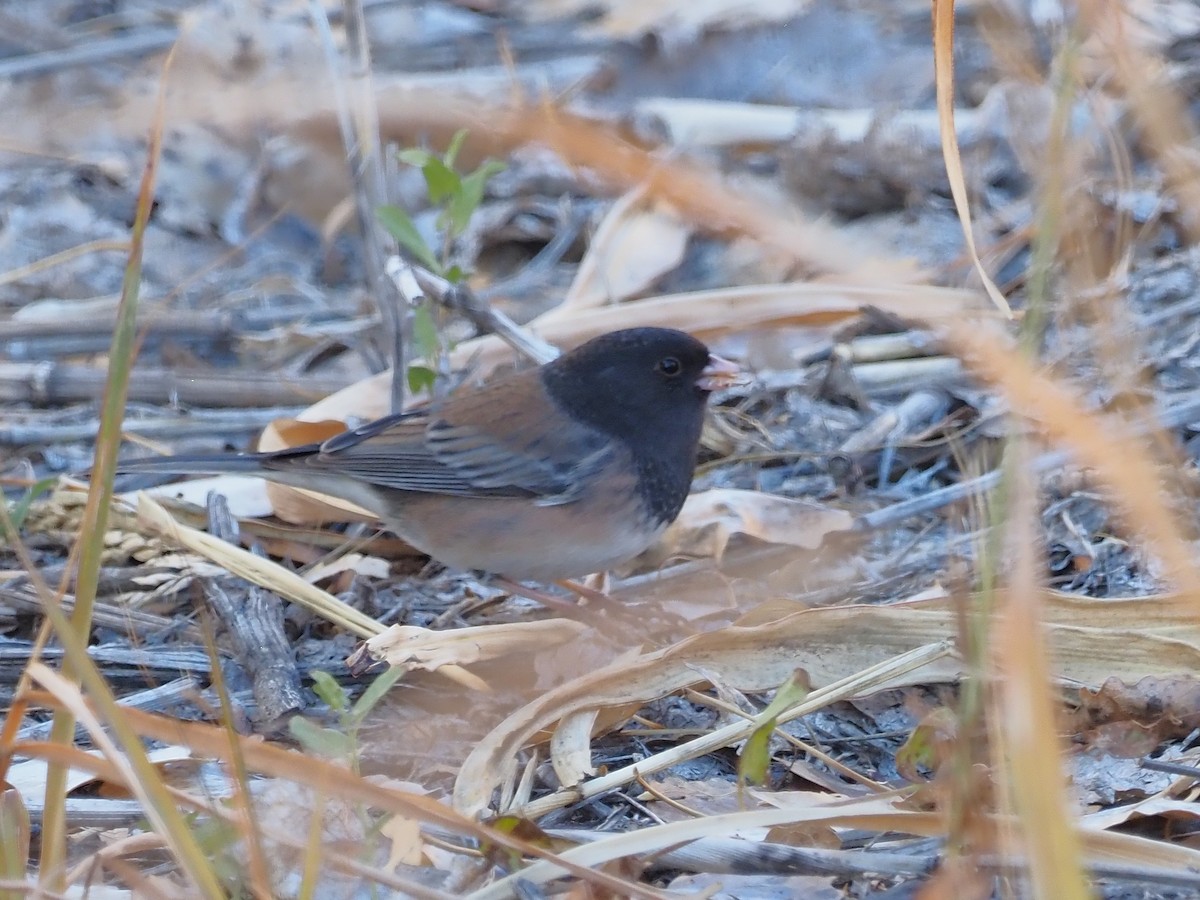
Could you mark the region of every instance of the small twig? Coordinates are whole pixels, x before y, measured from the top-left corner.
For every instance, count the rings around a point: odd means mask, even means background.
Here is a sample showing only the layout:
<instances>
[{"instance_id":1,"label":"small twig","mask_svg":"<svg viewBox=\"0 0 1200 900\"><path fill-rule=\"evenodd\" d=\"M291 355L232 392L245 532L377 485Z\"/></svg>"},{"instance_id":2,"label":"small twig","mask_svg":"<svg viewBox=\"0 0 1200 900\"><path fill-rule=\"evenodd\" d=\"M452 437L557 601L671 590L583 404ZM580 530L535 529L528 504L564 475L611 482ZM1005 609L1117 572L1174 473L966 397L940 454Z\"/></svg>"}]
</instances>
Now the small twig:
<instances>
[{"instance_id":1,"label":"small twig","mask_svg":"<svg viewBox=\"0 0 1200 900\"><path fill-rule=\"evenodd\" d=\"M857 519L854 531L869 531L893 526L911 517L928 513L965 499L987 492L997 486L1005 475L999 470L993 470L984 474L866 514ZM1134 424L1134 433L1140 435L1155 427L1167 429L1180 427L1200 418L1200 392L1193 392L1160 411L1153 421ZM1039 455L1031 461L1030 472L1040 474L1068 463L1072 456L1066 451L1051 451Z\"/></svg>"},{"instance_id":2,"label":"small twig","mask_svg":"<svg viewBox=\"0 0 1200 900\"><path fill-rule=\"evenodd\" d=\"M403 410L407 368L406 361L411 311L385 271L385 259L397 252L395 243L378 222L376 213L386 198L378 117L371 77L370 51L362 0L344 0L342 8L351 70L346 76L354 90L353 103L342 84L343 69L323 3L310 0L311 16L322 40L331 72L338 119L354 189L355 209L362 237L368 287L378 306L385 329L392 366L391 407L393 412Z\"/></svg>"},{"instance_id":3,"label":"small twig","mask_svg":"<svg viewBox=\"0 0 1200 900\"><path fill-rule=\"evenodd\" d=\"M0 272L0 286L18 282L30 276L94 253L104 251L128 253L130 246L128 241L101 239L79 245L39 258L26 265Z\"/></svg>"},{"instance_id":4,"label":"small twig","mask_svg":"<svg viewBox=\"0 0 1200 900\"><path fill-rule=\"evenodd\" d=\"M908 395L899 403L883 411L862 428L845 439L838 448L838 452L845 454L863 454L884 447L889 441L896 442L944 417L949 405L949 397L941 390L921 390Z\"/></svg>"},{"instance_id":5,"label":"small twig","mask_svg":"<svg viewBox=\"0 0 1200 900\"><path fill-rule=\"evenodd\" d=\"M66 820L70 827L111 829L116 828L126 828L145 819L145 812L140 800L132 799L68 797L66 801ZM34 802L27 805L31 822L36 825L40 825L44 812L44 808L39 798L34 798ZM64 895L43 895L51 897L58 897Z\"/></svg>"},{"instance_id":6,"label":"small twig","mask_svg":"<svg viewBox=\"0 0 1200 900\"><path fill-rule=\"evenodd\" d=\"M125 61L167 49L179 38L179 31L174 28L155 28L139 32L120 34L109 39L97 41L91 40L77 46L32 53L0 61L0 80L34 75L119 59Z\"/></svg>"},{"instance_id":7,"label":"small twig","mask_svg":"<svg viewBox=\"0 0 1200 900\"><path fill-rule=\"evenodd\" d=\"M99 573L98 592L106 597L116 594L147 590L147 579L156 579L160 576L179 571L175 569L157 566L152 563L139 562L131 565L102 567ZM74 590L75 574L73 567L63 560L40 567L39 574L45 582L58 585L64 590ZM3 591L27 583L28 577L22 574L0 587L0 599L4 599ZM138 613L162 622L164 626L170 627L176 620L147 613ZM28 586L30 602L40 603L33 585ZM192 630L191 637L199 641L201 635L198 630ZM63 602L71 601L69 595Z\"/></svg>"},{"instance_id":8,"label":"small twig","mask_svg":"<svg viewBox=\"0 0 1200 900\"><path fill-rule=\"evenodd\" d=\"M111 684L130 682L141 684L162 674L173 678L188 674L207 674L211 668L207 653L196 645L175 644L168 647L138 648L109 645L90 646L87 654L97 666L102 668L106 679ZM0 644L0 683L14 681L14 674L30 663L33 646L31 642ZM40 657L43 662L61 664L67 652L61 647L47 647L41 651Z\"/></svg>"},{"instance_id":9,"label":"small twig","mask_svg":"<svg viewBox=\"0 0 1200 900\"><path fill-rule=\"evenodd\" d=\"M1200 874L1183 869L1177 870L1161 868L1150 865L1141 866L1127 863L1084 859L1083 865L1088 874L1095 880L1127 882L1176 887L1191 891L1200 890ZM1027 870L1030 860L1017 856L985 854L974 858L974 862L979 868L1000 873Z\"/></svg>"},{"instance_id":10,"label":"small twig","mask_svg":"<svg viewBox=\"0 0 1200 900\"><path fill-rule=\"evenodd\" d=\"M259 374L173 371L138 367L129 374L128 401L222 407L258 407L309 404L347 386L351 382L344 378ZM62 364L48 361L43 363L0 363L0 402L21 402L44 406L99 399L104 395L106 375L105 371L85 366Z\"/></svg>"},{"instance_id":11,"label":"small twig","mask_svg":"<svg viewBox=\"0 0 1200 900\"><path fill-rule=\"evenodd\" d=\"M295 308L283 306L261 309L215 310L170 309L152 305L139 311L136 327L147 336L169 336L172 340L187 339L235 340L249 332L263 331L281 326L294 327L299 323L311 324L359 320L366 322L354 306L347 304L326 304L322 308L312 307L299 311ZM60 312L51 317L0 321L0 347L6 354L15 355L21 346L20 341L57 338L103 337L109 341L114 326L116 309L114 303L113 308L89 315L64 315Z\"/></svg>"},{"instance_id":12,"label":"small twig","mask_svg":"<svg viewBox=\"0 0 1200 900\"><path fill-rule=\"evenodd\" d=\"M94 609L93 620L96 625L145 639L171 633L179 624L179 620L118 605L97 601ZM31 589L0 587L0 601L17 610L35 614L42 612L42 601L38 594ZM58 601L64 610L72 612L75 607L75 597L68 594L61 597ZM187 624L180 633L191 639L199 638L193 626Z\"/></svg>"},{"instance_id":13,"label":"small twig","mask_svg":"<svg viewBox=\"0 0 1200 900\"><path fill-rule=\"evenodd\" d=\"M198 682L188 674L165 684L125 696L117 701L120 706L150 711L163 711L183 701L199 687ZM49 733L52 724L48 721L25 726L19 731L17 737L18 741L44 740ZM77 731L77 740L85 733L81 726Z\"/></svg>"},{"instance_id":14,"label":"small twig","mask_svg":"<svg viewBox=\"0 0 1200 900\"><path fill-rule=\"evenodd\" d=\"M283 606L278 596L234 576L222 576L206 580L204 584L206 598L226 626L238 660L251 678L260 721L271 724L287 713L304 709L305 703L293 649L284 631ZM239 527L223 496L213 493L208 496L208 529L211 534L237 545L239 541Z\"/></svg>"},{"instance_id":15,"label":"small twig","mask_svg":"<svg viewBox=\"0 0 1200 900\"><path fill-rule=\"evenodd\" d=\"M1155 760L1143 757L1139 761L1139 765L1146 769L1189 778L1200 779L1200 768L1193 765L1184 765L1180 763Z\"/></svg>"},{"instance_id":16,"label":"small twig","mask_svg":"<svg viewBox=\"0 0 1200 900\"><path fill-rule=\"evenodd\" d=\"M563 213L559 230L525 266L511 276L481 288L477 295L483 302L489 302L493 297L519 294L533 286L541 283L552 275L555 268L577 240L591 213L586 204L572 203Z\"/></svg>"},{"instance_id":17,"label":"small twig","mask_svg":"<svg viewBox=\"0 0 1200 900\"><path fill-rule=\"evenodd\" d=\"M856 481L866 472L877 467L881 486L886 485L899 447L914 441L917 434L927 431L931 425L944 419L951 399L943 390L929 389L910 393L897 404L882 411L862 428L848 436L829 460L829 471L839 482Z\"/></svg>"},{"instance_id":18,"label":"small twig","mask_svg":"<svg viewBox=\"0 0 1200 900\"><path fill-rule=\"evenodd\" d=\"M520 353L536 363L543 364L557 358L559 352L557 348L524 329L503 313L494 309L466 286L454 284L419 267L407 267L421 294L465 316L484 334L494 333ZM389 260L389 272L399 283L403 283L404 273Z\"/></svg>"},{"instance_id":19,"label":"small twig","mask_svg":"<svg viewBox=\"0 0 1200 900\"><path fill-rule=\"evenodd\" d=\"M920 358L854 364L851 369L855 381L864 392L873 396L880 394L901 394L923 389L930 389L962 382L966 378L961 361L954 357L942 356L933 356Z\"/></svg>"},{"instance_id":20,"label":"small twig","mask_svg":"<svg viewBox=\"0 0 1200 900\"><path fill-rule=\"evenodd\" d=\"M123 432L145 437L176 438L203 435L235 435L258 431L276 419L296 417L303 409L300 405L286 407L252 408L228 410L190 410L187 415L176 414L138 420L127 420L124 424ZM0 446L21 446L54 444L94 439L100 423L93 417L82 421L67 423L29 423L0 428Z\"/></svg>"}]
</instances>

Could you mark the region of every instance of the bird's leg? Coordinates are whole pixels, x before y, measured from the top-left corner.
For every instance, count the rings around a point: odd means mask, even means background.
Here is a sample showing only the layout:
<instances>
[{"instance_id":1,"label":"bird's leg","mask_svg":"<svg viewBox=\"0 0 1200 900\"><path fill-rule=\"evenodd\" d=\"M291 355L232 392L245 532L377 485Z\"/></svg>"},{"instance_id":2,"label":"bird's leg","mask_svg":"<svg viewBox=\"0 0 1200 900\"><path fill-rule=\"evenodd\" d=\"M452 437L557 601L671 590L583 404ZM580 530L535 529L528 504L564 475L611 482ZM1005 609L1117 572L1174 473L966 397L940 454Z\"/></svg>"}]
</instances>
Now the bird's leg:
<instances>
[{"instance_id":1,"label":"bird's leg","mask_svg":"<svg viewBox=\"0 0 1200 900\"><path fill-rule=\"evenodd\" d=\"M589 602L599 604L610 604L614 602L610 596L602 591L591 588L570 579L560 579L553 583Z\"/></svg>"},{"instance_id":2,"label":"bird's leg","mask_svg":"<svg viewBox=\"0 0 1200 900\"><path fill-rule=\"evenodd\" d=\"M571 592L587 602L572 601L537 588L499 576L491 575L490 580L495 586L535 601L565 617L591 626L597 634L612 633L615 629L622 634L627 634L636 629L640 621L607 594L569 580L557 580L553 583Z\"/></svg>"},{"instance_id":3,"label":"bird's leg","mask_svg":"<svg viewBox=\"0 0 1200 900\"><path fill-rule=\"evenodd\" d=\"M617 640L620 646L626 646L629 636L641 634L644 630L645 619L643 613L620 602L605 592L568 579L556 580L555 584L578 595L582 602L574 606L577 616L595 626L598 633L605 634ZM607 585L607 576L603 583Z\"/></svg>"},{"instance_id":4,"label":"bird's leg","mask_svg":"<svg viewBox=\"0 0 1200 900\"><path fill-rule=\"evenodd\" d=\"M579 611L579 603L559 597L537 588L497 575L491 575L490 580L499 588L535 601L549 608L567 611Z\"/></svg>"}]
</instances>

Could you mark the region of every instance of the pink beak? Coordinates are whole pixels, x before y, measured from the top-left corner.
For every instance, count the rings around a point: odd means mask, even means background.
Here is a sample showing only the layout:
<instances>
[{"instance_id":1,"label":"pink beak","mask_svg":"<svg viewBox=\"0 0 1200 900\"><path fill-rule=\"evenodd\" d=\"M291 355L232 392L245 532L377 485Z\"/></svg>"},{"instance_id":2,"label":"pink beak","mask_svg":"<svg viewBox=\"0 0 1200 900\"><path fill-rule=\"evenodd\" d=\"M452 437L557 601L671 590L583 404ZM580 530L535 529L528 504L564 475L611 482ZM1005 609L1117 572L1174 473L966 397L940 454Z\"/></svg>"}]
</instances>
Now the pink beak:
<instances>
[{"instance_id":1,"label":"pink beak","mask_svg":"<svg viewBox=\"0 0 1200 900\"><path fill-rule=\"evenodd\" d=\"M702 390L710 392L730 387L745 382L745 373L734 363L715 355L710 355L708 363L702 371L701 376L697 381L697 386Z\"/></svg>"}]
</instances>

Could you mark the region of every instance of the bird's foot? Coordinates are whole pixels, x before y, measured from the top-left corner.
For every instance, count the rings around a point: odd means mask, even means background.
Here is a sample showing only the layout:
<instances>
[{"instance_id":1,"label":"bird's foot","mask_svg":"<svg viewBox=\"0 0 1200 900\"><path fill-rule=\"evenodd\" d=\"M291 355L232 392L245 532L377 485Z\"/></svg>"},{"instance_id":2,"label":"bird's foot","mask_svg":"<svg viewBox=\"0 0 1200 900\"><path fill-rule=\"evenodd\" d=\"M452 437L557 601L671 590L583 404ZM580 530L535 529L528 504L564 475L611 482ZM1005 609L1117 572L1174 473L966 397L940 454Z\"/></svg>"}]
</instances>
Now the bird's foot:
<instances>
[{"instance_id":1,"label":"bird's foot","mask_svg":"<svg viewBox=\"0 0 1200 900\"><path fill-rule=\"evenodd\" d=\"M539 603L549 608L570 612L578 612L580 607L577 602L552 594L540 588L535 587L500 576L493 575L490 579L495 586Z\"/></svg>"},{"instance_id":2,"label":"bird's foot","mask_svg":"<svg viewBox=\"0 0 1200 900\"><path fill-rule=\"evenodd\" d=\"M560 579L553 583L576 595L581 599L590 603L605 605L614 603L613 598L603 591L592 588L573 580L567 579Z\"/></svg>"}]
</instances>

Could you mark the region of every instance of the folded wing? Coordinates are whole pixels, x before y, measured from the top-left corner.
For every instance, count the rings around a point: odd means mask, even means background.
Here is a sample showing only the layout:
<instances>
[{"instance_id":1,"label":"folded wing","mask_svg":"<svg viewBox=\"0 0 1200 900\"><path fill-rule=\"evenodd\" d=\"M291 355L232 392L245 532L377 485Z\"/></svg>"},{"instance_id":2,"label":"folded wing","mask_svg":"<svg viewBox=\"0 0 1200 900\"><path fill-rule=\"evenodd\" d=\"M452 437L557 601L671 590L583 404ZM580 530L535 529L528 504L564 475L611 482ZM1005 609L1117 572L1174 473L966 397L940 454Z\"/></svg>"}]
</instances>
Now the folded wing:
<instances>
[{"instance_id":1,"label":"folded wing","mask_svg":"<svg viewBox=\"0 0 1200 900\"><path fill-rule=\"evenodd\" d=\"M266 464L270 469L301 465L314 469L328 469L382 488L468 497L528 497L550 506L577 500L581 484L617 452L604 435L565 416L546 395L535 370L503 379L466 394L451 397L429 410L386 417L330 439L316 448L298 448L274 454ZM517 395L521 403L510 402Z\"/></svg>"}]
</instances>

